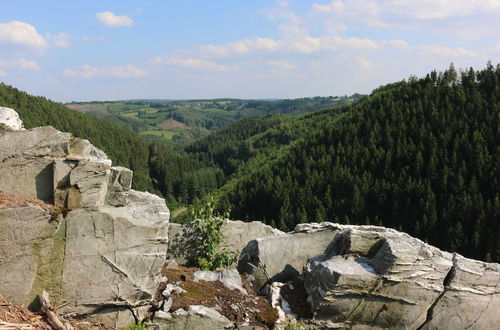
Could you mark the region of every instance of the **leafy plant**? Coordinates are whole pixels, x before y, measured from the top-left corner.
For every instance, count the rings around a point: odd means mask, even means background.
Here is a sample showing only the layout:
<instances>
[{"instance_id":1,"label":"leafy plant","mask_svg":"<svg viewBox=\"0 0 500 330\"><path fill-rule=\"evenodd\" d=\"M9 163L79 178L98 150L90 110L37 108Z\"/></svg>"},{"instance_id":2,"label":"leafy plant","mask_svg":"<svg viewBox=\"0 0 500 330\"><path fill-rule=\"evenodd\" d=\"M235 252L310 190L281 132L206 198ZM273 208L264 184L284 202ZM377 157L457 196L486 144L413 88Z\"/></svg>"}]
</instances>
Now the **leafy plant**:
<instances>
[{"instance_id":1,"label":"leafy plant","mask_svg":"<svg viewBox=\"0 0 500 330\"><path fill-rule=\"evenodd\" d=\"M145 323L135 323L130 325L127 327L123 329L125 330L147 330L147 327L143 324Z\"/></svg>"},{"instance_id":2,"label":"leafy plant","mask_svg":"<svg viewBox=\"0 0 500 330\"><path fill-rule=\"evenodd\" d=\"M197 240L198 250L198 254L195 259L196 265L200 268L206 270L214 270L218 268L226 268L236 261L236 255L227 251L220 251L220 245L224 237L222 231L222 227L226 220L228 213L222 216L216 211L214 199L212 196L204 205L194 212L194 217L198 220L194 222L194 236Z\"/></svg>"}]
</instances>

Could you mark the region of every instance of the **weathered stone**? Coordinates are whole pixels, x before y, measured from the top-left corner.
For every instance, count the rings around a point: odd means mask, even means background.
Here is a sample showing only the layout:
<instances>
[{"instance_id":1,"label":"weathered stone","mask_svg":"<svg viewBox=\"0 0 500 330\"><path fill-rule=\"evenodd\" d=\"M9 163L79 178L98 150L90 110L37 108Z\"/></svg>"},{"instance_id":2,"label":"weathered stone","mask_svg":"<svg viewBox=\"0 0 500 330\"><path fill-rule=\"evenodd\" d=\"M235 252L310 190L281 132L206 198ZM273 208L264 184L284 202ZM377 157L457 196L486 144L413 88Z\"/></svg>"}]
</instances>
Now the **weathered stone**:
<instances>
[{"instance_id":1,"label":"weathered stone","mask_svg":"<svg viewBox=\"0 0 500 330\"><path fill-rule=\"evenodd\" d=\"M166 330L185 330L228 329L234 328L234 324L228 319L215 310L215 309L200 305L194 305L190 306L185 314L175 313L172 314L172 318L165 317L160 318L156 317L153 323L147 325L149 329Z\"/></svg>"},{"instance_id":2,"label":"weathered stone","mask_svg":"<svg viewBox=\"0 0 500 330\"><path fill-rule=\"evenodd\" d=\"M136 304L139 302L151 299L155 293L167 245L167 232L168 216L160 215L155 209L156 197L148 200L149 194L135 192L143 199L137 198L126 207L115 207L101 208L100 212L81 209L72 211L67 214L66 248L63 278L63 288L65 295L65 299L72 302L64 307L65 312L88 313L102 305ZM147 212L141 212L141 208L147 208L148 204L154 209ZM135 202L140 203L136 207Z\"/></svg>"},{"instance_id":3,"label":"weathered stone","mask_svg":"<svg viewBox=\"0 0 500 330\"><path fill-rule=\"evenodd\" d=\"M88 140L72 137L69 144L69 153L66 157L67 160L89 161L91 162L102 163L106 165L111 166L112 162L108 158L106 154L101 150L92 145Z\"/></svg>"},{"instance_id":4,"label":"weathered stone","mask_svg":"<svg viewBox=\"0 0 500 330\"><path fill-rule=\"evenodd\" d=\"M44 158L22 159L24 158L9 158L0 163L0 189L28 198L39 199L47 203L53 204L53 193L54 189L53 182L53 160Z\"/></svg>"},{"instance_id":5,"label":"weathered stone","mask_svg":"<svg viewBox=\"0 0 500 330\"><path fill-rule=\"evenodd\" d=\"M64 248L63 241L59 239L58 221L51 221L52 214L38 206L22 206L1 208L0 209L0 293L6 298L18 304L28 305L32 303L35 297L44 289L56 296L59 294L58 284L60 283L61 266Z\"/></svg>"},{"instance_id":6,"label":"weathered stone","mask_svg":"<svg viewBox=\"0 0 500 330\"><path fill-rule=\"evenodd\" d=\"M70 184L72 189L69 191L68 202L68 208L72 210L82 208L96 210L104 205L106 195L109 181L110 169L107 164L82 161L72 170L69 176Z\"/></svg>"},{"instance_id":7,"label":"weathered stone","mask_svg":"<svg viewBox=\"0 0 500 330\"><path fill-rule=\"evenodd\" d=\"M153 227L161 227L164 232L164 236L161 238L162 242L166 244L168 240L167 228L170 217L170 212L165 203L165 200L156 195L146 192L131 190L126 195L126 206L120 207L105 206L100 209L105 212L116 217L121 217L129 219L133 222L137 222L141 226L146 222Z\"/></svg>"},{"instance_id":8,"label":"weathered stone","mask_svg":"<svg viewBox=\"0 0 500 330\"><path fill-rule=\"evenodd\" d=\"M197 271L193 273L194 277L194 281L218 281L228 288L234 290L238 290L243 293L247 295L247 291L243 288L243 284L239 272L235 269L228 269L221 271Z\"/></svg>"},{"instance_id":9,"label":"weathered stone","mask_svg":"<svg viewBox=\"0 0 500 330\"><path fill-rule=\"evenodd\" d=\"M14 109L4 107L0 107L0 128L7 130L13 131L24 130L24 128L23 123L18 114Z\"/></svg>"},{"instance_id":10,"label":"weathered stone","mask_svg":"<svg viewBox=\"0 0 500 330\"><path fill-rule=\"evenodd\" d=\"M381 227L365 226L341 226L345 229L336 235L331 245L326 249L325 254L310 258L303 272L304 284L317 319L356 325L361 325L385 328L417 328L425 322L427 311L444 289L444 281L452 267L452 254L441 251L403 233Z\"/></svg>"},{"instance_id":11,"label":"weathered stone","mask_svg":"<svg viewBox=\"0 0 500 330\"><path fill-rule=\"evenodd\" d=\"M70 188L70 173L77 164L73 162L57 159L53 161L53 181L54 193L53 197L54 201L54 206L62 208L68 208L68 192Z\"/></svg>"},{"instance_id":12,"label":"weathered stone","mask_svg":"<svg viewBox=\"0 0 500 330\"><path fill-rule=\"evenodd\" d=\"M286 282L296 277L298 277L308 258L323 253L325 249L331 242L334 236L340 231L342 227L336 226L331 227L325 227L320 230L294 232L281 235L255 239L249 242L247 246L243 249L238 262L238 272L252 275L252 283L255 289L259 289L267 282Z\"/></svg>"},{"instance_id":13,"label":"weathered stone","mask_svg":"<svg viewBox=\"0 0 500 330\"><path fill-rule=\"evenodd\" d=\"M238 255L248 242L256 238L284 235L284 233L260 222L248 222L227 220L221 230L224 236L220 248L231 253ZM196 255L198 250L197 241L193 231L193 223L183 224L185 225L171 223L169 229L169 246L167 254L167 259L172 259L177 261L180 265L192 264Z\"/></svg>"},{"instance_id":14,"label":"weathered stone","mask_svg":"<svg viewBox=\"0 0 500 330\"><path fill-rule=\"evenodd\" d=\"M43 127L39 127L24 131L3 132L0 136L0 144L2 147L0 150L0 162L7 158L18 157L26 158L41 157L63 158L68 154L69 148L69 142L71 137L71 133L64 133L57 130L50 126Z\"/></svg>"},{"instance_id":15,"label":"weathered stone","mask_svg":"<svg viewBox=\"0 0 500 330\"><path fill-rule=\"evenodd\" d=\"M122 329L129 326L133 325L136 321L133 314L132 310L126 307L104 307L87 316L85 320L88 322L106 325L115 329Z\"/></svg>"},{"instance_id":16,"label":"weathered stone","mask_svg":"<svg viewBox=\"0 0 500 330\"><path fill-rule=\"evenodd\" d=\"M500 265L493 263L487 263L465 258L457 254L454 259L454 265L449 277L446 282L445 290L429 311L427 315L427 319L422 329L441 329L445 328L454 329L492 329L497 328L500 323Z\"/></svg>"},{"instance_id":17,"label":"weathered stone","mask_svg":"<svg viewBox=\"0 0 500 330\"><path fill-rule=\"evenodd\" d=\"M133 172L129 169L122 167L112 167L110 171L108 187L106 197L106 204L113 206L125 206L127 203L128 192L131 188Z\"/></svg>"}]
</instances>

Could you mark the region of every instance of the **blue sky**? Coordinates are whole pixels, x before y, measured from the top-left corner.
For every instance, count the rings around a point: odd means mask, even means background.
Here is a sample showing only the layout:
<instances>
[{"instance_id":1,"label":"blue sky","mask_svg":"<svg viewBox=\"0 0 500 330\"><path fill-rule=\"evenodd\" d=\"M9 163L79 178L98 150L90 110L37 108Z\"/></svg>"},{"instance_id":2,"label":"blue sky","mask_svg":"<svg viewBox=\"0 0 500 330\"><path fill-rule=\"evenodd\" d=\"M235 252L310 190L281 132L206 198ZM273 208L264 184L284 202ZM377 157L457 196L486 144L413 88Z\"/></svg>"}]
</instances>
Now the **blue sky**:
<instances>
[{"instance_id":1,"label":"blue sky","mask_svg":"<svg viewBox=\"0 0 500 330\"><path fill-rule=\"evenodd\" d=\"M58 1L54 0L3 0L0 15L0 80L30 93L61 101L109 100L139 98L156 98L173 99L226 97L245 98L288 98L366 93L382 84L400 80L411 75L422 75L434 69L443 70L452 62L459 68L483 68L489 59L495 64L500 63L500 0L268 0L237 1L233 0L151 0L147 1L115 0Z\"/></svg>"}]
</instances>

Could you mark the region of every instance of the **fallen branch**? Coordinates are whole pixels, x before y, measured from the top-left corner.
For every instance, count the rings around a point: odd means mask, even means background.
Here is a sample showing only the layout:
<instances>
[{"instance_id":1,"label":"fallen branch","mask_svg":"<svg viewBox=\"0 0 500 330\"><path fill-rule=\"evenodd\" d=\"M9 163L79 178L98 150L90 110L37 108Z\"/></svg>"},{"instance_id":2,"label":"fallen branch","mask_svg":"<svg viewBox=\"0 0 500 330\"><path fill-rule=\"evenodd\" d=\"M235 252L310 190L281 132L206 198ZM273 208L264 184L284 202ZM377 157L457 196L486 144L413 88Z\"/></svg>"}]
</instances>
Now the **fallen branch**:
<instances>
[{"instance_id":1,"label":"fallen branch","mask_svg":"<svg viewBox=\"0 0 500 330\"><path fill-rule=\"evenodd\" d=\"M0 330L15 329L34 329L34 327L28 324L21 324L5 322L0 322Z\"/></svg>"},{"instance_id":2,"label":"fallen branch","mask_svg":"<svg viewBox=\"0 0 500 330\"><path fill-rule=\"evenodd\" d=\"M55 313L53 308L50 302L48 293L44 290L39 297L40 302L42 307L41 308L42 312L45 313L49 322L54 329L61 330L73 330L73 328L68 322L64 323L62 319Z\"/></svg>"}]
</instances>

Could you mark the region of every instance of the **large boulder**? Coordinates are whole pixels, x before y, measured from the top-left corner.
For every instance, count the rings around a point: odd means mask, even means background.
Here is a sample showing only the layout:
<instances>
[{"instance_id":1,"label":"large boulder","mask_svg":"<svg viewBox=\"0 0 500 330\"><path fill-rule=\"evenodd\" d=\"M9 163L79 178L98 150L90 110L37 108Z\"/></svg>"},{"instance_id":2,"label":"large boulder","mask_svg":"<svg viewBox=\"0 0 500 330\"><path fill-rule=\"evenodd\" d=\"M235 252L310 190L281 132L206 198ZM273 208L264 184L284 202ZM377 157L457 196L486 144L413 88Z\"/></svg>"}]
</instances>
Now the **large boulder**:
<instances>
[{"instance_id":1,"label":"large boulder","mask_svg":"<svg viewBox=\"0 0 500 330\"><path fill-rule=\"evenodd\" d=\"M246 273L252 276L250 278L255 289L260 289L267 282L285 282L297 278L300 274L309 257L315 256L324 252L324 251L338 232L344 228L340 225L332 224L328 226L308 225L297 226L293 232L285 234L259 238L250 241L241 253L238 263L238 270L242 273Z\"/></svg>"},{"instance_id":2,"label":"large boulder","mask_svg":"<svg viewBox=\"0 0 500 330\"><path fill-rule=\"evenodd\" d=\"M0 130L8 130L12 131L19 130L24 130L24 128L23 123L19 117L18 113L13 109L4 107L0 107Z\"/></svg>"},{"instance_id":3,"label":"large boulder","mask_svg":"<svg viewBox=\"0 0 500 330\"><path fill-rule=\"evenodd\" d=\"M430 328L448 328L451 320L457 329L473 326L484 328L497 324L500 320L496 314L491 312L499 305L499 283L500 269L499 265L473 261L442 251L404 233L382 227L366 226L341 226L345 229L338 233L323 254L310 258L304 268L302 276L310 303L317 319L327 326L362 328L366 327L387 328L418 328L422 326Z\"/></svg>"}]
</instances>

